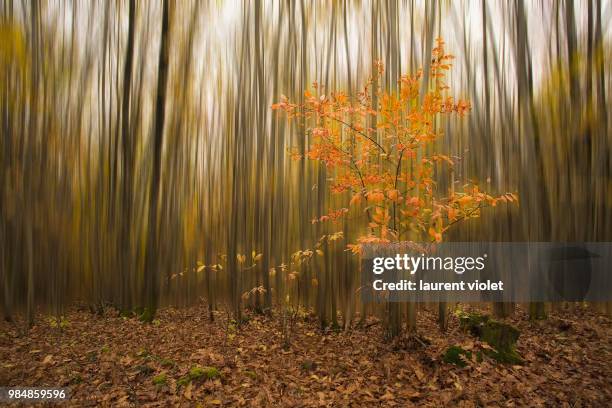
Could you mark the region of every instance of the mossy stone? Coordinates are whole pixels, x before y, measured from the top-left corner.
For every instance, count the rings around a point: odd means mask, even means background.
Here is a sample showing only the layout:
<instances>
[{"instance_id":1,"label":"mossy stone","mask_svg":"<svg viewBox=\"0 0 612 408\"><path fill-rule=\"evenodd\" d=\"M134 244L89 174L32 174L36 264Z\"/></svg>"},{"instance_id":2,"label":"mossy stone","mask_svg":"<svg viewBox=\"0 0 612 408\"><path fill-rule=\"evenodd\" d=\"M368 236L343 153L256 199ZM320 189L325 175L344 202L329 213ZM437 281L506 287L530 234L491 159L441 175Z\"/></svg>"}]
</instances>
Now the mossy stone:
<instances>
[{"instance_id":1,"label":"mossy stone","mask_svg":"<svg viewBox=\"0 0 612 408\"><path fill-rule=\"evenodd\" d=\"M443 361L446 363L453 364L462 367L466 367L467 365L466 360L472 360L472 352L464 349L459 346L452 346L448 348L443 356ZM476 358L478 362L482 362L482 354L479 350L476 354Z\"/></svg>"},{"instance_id":2,"label":"mossy stone","mask_svg":"<svg viewBox=\"0 0 612 408\"><path fill-rule=\"evenodd\" d=\"M485 354L499 362L511 364L522 364L523 360L514 348L520 335L520 331L512 325L494 320L487 315L483 315L476 313L466 313L459 316L461 327L469 331L474 336L485 342L494 348L494 350L486 350Z\"/></svg>"},{"instance_id":3,"label":"mossy stone","mask_svg":"<svg viewBox=\"0 0 612 408\"><path fill-rule=\"evenodd\" d=\"M446 351L443 357L443 362L456 365L460 367L465 367L468 365L464 359L471 359L472 353L458 346L450 346Z\"/></svg>"}]
</instances>

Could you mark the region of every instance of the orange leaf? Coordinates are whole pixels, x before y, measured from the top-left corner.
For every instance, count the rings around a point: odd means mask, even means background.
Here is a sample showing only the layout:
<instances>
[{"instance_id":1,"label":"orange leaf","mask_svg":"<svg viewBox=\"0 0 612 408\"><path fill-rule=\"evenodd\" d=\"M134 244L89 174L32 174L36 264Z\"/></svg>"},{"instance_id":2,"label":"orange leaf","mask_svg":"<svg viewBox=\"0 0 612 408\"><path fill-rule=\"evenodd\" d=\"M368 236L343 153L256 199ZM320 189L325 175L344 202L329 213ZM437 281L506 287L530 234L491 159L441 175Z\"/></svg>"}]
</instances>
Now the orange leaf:
<instances>
[{"instance_id":1,"label":"orange leaf","mask_svg":"<svg viewBox=\"0 0 612 408\"><path fill-rule=\"evenodd\" d=\"M357 193L351 198L349 206L350 205L358 204L360 203L362 198L362 194L361 193Z\"/></svg>"},{"instance_id":2,"label":"orange leaf","mask_svg":"<svg viewBox=\"0 0 612 408\"><path fill-rule=\"evenodd\" d=\"M399 192L397 189L394 189L387 191L387 195L389 198L391 200L395 202L399 201L400 197Z\"/></svg>"},{"instance_id":3,"label":"orange leaf","mask_svg":"<svg viewBox=\"0 0 612 408\"><path fill-rule=\"evenodd\" d=\"M430 227L428 232L431 237L437 242L441 242L442 238L442 237L441 233L437 232L433 227Z\"/></svg>"},{"instance_id":4,"label":"orange leaf","mask_svg":"<svg viewBox=\"0 0 612 408\"><path fill-rule=\"evenodd\" d=\"M383 199L385 198L383 193L378 191L374 192L375 191L368 193L368 197L367 195L368 201L375 203L380 203L385 200Z\"/></svg>"},{"instance_id":5,"label":"orange leaf","mask_svg":"<svg viewBox=\"0 0 612 408\"><path fill-rule=\"evenodd\" d=\"M473 197L471 196L466 195L464 196L463 196L456 201L458 201L460 205L464 206L469 204L473 201Z\"/></svg>"}]
</instances>

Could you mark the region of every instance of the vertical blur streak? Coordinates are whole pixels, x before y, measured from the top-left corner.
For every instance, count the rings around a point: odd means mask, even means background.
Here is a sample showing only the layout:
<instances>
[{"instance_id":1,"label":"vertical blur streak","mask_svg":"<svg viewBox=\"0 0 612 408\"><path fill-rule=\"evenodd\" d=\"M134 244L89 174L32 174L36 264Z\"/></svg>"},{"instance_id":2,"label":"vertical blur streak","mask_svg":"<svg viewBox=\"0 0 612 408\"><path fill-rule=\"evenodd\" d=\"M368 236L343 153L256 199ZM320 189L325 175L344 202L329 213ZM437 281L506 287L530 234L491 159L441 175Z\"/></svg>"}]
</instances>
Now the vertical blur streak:
<instances>
[{"instance_id":1,"label":"vertical blur streak","mask_svg":"<svg viewBox=\"0 0 612 408\"><path fill-rule=\"evenodd\" d=\"M444 134L440 148L452 156L462 156L443 188L452 189L469 178L493 193L512 191L520 196L520 206L488 213L459 225L450 236L457 240L612 241L612 139L609 116L611 33L607 26L612 10L610 0L573 0L546 2L504 1L298 1L232 0L213 2L164 0L74 1L3 1L0 5L0 304L6 320L22 312L31 324L39 307L61 316L64 306L79 300L97 313L110 304L125 314L136 312L151 321L159 304L187 305L205 297L212 318L215 308L230 309L239 320L244 307L268 313L273 307L288 311L306 307L317 311L321 325L350 327L354 315L386 312L397 324L407 312L409 328L414 328L415 305L367 307L358 304L358 263L343 248L367 230L368 214L352 214L339 224L312 224L312 219L347 205L348 193L330 194L336 172L306 159L311 135L302 118L286 123L269 110L285 94L290 100L301 101L315 82L321 94L343 91L351 95L361 91L377 60L385 64L385 74L374 86L398 93L398 75L424 69L423 94L427 87L434 40L440 35L456 58L448 80L456 96L470 98L473 108L467 121L438 123ZM313 262L296 262L311 250ZM447 305L440 305L442 326Z\"/></svg>"},{"instance_id":2,"label":"vertical blur streak","mask_svg":"<svg viewBox=\"0 0 612 408\"><path fill-rule=\"evenodd\" d=\"M152 170L151 184L149 188L147 239L144 278L144 295L146 308L144 312L144 321L152 321L158 305L160 258L160 227L158 217L158 204L160 192L161 162L164 128L166 112L166 100L168 76L169 44L169 8L168 1L162 0L162 14L161 41L159 56L157 90L154 119L153 135ZM167 196L165 202L171 201Z\"/></svg>"}]
</instances>

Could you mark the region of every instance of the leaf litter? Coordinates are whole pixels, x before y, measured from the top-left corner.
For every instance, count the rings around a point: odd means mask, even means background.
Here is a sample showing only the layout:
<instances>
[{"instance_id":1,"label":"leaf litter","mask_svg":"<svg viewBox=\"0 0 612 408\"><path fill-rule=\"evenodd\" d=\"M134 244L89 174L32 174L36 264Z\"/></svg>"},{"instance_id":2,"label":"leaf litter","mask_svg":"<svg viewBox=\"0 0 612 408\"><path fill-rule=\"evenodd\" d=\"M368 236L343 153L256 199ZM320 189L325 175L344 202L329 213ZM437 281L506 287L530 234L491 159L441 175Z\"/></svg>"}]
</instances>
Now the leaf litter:
<instances>
[{"instance_id":1,"label":"leaf litter","mask_svg":"<svg viewBox=\"0 0 612 408\"><path fill-rule=\"evenodd\" d=\"M66 314L64 327L52 327L41 315L27 335L23 333L23 324L0 322L0 386L69 387L70 397L62 406L290 406L349 407L372 406L568 406L608 406L612 403L611 320L587 308L550 314L547 320L530 322L521 310L507 320L522 331L516 349L526 361L524 365L503 365L487 358L480 361L465 358L465 368L443 362L442 357L449 346L458 345L467 350L485 350L488 346L459 329L457 318L450 318L448 333L442 334L436 326L436 315L426 310L419 312L418 325L419 342L411 341L406 334L392 341L384 340L382 323L371 317L364 326L345 331L320 332L315 318L306 317L296 323L290 346L283 347L281 326L276 318L253 314L228 337L226 313L215 312L215 322L209 322L205 304L182 309L166 308L160 311L156 324L145 324L134 318L125 318L109 309L101 317L75 307Z\"/></svg>"}]
</instances>

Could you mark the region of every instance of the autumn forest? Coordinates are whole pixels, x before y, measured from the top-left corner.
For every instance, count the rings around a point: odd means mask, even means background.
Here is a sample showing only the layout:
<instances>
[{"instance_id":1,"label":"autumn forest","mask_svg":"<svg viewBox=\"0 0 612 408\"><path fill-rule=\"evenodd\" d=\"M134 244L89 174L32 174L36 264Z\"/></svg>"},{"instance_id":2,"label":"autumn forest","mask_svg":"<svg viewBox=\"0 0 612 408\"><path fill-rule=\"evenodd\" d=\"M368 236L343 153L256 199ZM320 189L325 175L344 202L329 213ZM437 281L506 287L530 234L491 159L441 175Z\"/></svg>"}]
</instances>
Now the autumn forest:
<instances>
[{"instance_id":1,"label":"autumn forest","mask_svg":"<svg viewBox=\"0 0 612 408\"><path fill-rule=\"evenodd\" d=\"M597 301L453 301L395 301L386 293L372 301L363 278L364 248L404 242L438 245L456 242L498 242L607 243L612 241L612 125L609 112L612 3L607 0L504 1L362 0L185 0L4 0L0 1L0 387L0 403L10 403L10 387L62 388L68 395L57 403L68 406L601 406L612 404L612 292Z\"/></svg>"}]
</instances>

